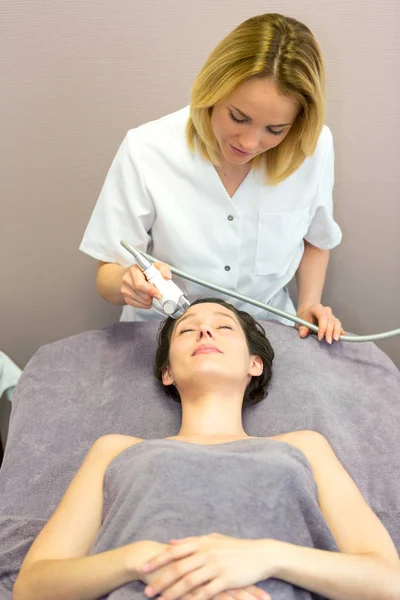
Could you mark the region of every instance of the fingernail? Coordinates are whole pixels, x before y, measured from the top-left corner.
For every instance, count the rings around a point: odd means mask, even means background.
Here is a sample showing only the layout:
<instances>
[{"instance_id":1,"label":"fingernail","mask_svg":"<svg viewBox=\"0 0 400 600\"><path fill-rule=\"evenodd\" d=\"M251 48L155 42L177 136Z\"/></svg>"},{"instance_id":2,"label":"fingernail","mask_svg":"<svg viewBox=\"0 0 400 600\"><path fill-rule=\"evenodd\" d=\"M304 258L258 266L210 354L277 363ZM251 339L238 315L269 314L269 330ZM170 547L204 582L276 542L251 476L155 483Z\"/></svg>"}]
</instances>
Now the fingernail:
<instances>
[{"instance_id":1,"label":"fingernail","mask_svg":"<svg viewBox=\"0 0 400 600\"><path fill-rule=\"evenodd\" d=\"M337 334L334 336L335 341L338 341L340 336L341 335Z\"/></svg>"},{"instance_id":2,"label":"fingernail","mask_svg":"<svg viewBox=\"0 0 400 600\"><path fill-rule=\"evenodd\" d=\"M328 344L332 344L332 338L330 337L328 338L327 339Z\"/></svg>"},{"instance_id":3,"label":"fingernail","mask_svg":"<svg viewBox=\"0 0 400 600\"><path fill-rule=\"evenodd\" d=\"M151 597L154 595L154 591L152 587L151 586L147 586L144 591L144 594L145 592L146 596Z\"/></svg>"}]
</instances>

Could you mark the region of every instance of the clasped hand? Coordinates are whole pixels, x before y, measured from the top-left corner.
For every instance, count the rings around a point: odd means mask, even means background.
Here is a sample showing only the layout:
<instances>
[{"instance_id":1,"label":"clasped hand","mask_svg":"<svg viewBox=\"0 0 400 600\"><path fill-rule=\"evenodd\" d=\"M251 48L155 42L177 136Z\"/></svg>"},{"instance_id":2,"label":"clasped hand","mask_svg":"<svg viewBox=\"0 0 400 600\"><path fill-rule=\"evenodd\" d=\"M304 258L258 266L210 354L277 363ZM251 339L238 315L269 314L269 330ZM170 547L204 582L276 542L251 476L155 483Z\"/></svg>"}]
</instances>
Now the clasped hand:
<instances>
[{"instance_id":1,"label":"clasped hand","mask_svg":"<svg viewBox=\"0 0 400 600\"><path fill-rule=\"evenodd\" d=\"M208 600L214 598L225 600L232 597L236 600L271 600L270 595L253 584L273 576L273 568L272 557L268 558L268 540L252 540L235 538L213 533L207 535L171 541L162 551L144 564L139 571L139 575L146 584L145 593L150 599L160 594L161 600Z\"/></svg>"}]
</instances>

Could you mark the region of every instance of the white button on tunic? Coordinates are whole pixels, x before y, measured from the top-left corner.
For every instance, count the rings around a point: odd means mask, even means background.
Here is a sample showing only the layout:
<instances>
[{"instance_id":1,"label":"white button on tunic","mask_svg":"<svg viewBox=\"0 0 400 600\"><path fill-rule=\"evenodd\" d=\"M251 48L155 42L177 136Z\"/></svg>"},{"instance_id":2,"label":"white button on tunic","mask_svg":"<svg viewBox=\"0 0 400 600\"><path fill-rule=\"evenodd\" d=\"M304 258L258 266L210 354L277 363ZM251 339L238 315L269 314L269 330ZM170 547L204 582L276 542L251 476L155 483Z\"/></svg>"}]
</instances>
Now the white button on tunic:
<instances>
[{"instance_id":1,"label":"white button on tunic","mask_svg":"<svg viewBox=\"0 0 400 600\"><path fill-rule=\"evenodd\" d=\"M213 165L188 148L185 129L190 110L186 108L141 126L128 132L114 159L80 245L80 250L101 261L117 263L126 266L134 263L134 259L120 244L121 239L169 264L198 277L292 313L296 311L285 286L293 278L303 255L304 239L321 249L331 249L340 243L341 232L332 215L333 164L334 160L332 136L328 127L324 126L314 155L306 160L291 176L276 186L266 186L264 170L251 170L231 199ZM278 318L270 313L174 276L174 280L191 301L199 297L218 295L259 319ZM122 321L159 319L163 316L154 310L142 310L124 305L121 317ZM279 318L288 325L293 323Z\"/></svg>"}]
</instances>

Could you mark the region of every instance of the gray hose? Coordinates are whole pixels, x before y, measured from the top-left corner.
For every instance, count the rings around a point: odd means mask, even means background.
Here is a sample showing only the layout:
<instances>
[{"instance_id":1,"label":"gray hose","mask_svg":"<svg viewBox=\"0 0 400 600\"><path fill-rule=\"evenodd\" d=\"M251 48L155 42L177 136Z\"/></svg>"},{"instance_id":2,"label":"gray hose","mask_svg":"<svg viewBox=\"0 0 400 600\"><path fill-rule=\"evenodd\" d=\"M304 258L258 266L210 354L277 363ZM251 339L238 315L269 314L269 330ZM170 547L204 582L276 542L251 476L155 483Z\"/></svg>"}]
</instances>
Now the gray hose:
<instances>
[{"instance_id":1,"label":"gray hose","mask_svg":"<svg viewBox=\"0 0 400 600\"><path fill-rule=\"evenodd\" d=\"M174 267L169 266L172 273L182 278L227 295L278 315L301 325L305 326L317 334L318 326L308 322L296 316L261 302L252 299L243 295L190 275ZM368 342L390 338L400 334L400 328L394 330L376 334L359 336L346 334L339 337L339 341L354 342ZM148 254L141 252L150 260L154 262L162 262Z\"/></svg>"}]
</instances>

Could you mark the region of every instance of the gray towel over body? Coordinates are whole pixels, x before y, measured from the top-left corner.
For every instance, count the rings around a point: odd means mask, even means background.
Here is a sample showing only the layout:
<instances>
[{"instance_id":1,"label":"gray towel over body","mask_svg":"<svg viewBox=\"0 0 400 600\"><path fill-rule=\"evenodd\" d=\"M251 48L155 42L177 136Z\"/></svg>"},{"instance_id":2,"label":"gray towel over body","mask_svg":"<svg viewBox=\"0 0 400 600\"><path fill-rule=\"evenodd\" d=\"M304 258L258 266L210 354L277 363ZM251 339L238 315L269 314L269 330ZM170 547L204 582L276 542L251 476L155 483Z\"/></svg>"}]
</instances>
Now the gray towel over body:
<instances>
[{"instance_id":1,"label":"gray towel over body","mask_svg":"<svg viewBox=\"0 0 400 600\"><path fill-rule=\"evenodd\" d=\"M202 445L175 440L157 439L143 441L124 450L110 462L104 477L104 504L102 525L90 553L95 554L140 540L152 540L165 543L172 538L202 535L214 532L240 538L271 538L302 546L337 551L337 546L326 521L318 506L316 485L309 462L300 450L287 443L265 438L249 438L220 444ZM318 597L307 591L277 579L272 578L258 583L275 600L308 600ZM144 600L144 583L132 582L117 589L104 597L110 600L135 599Z\"/></svg>"}]
</instances>

